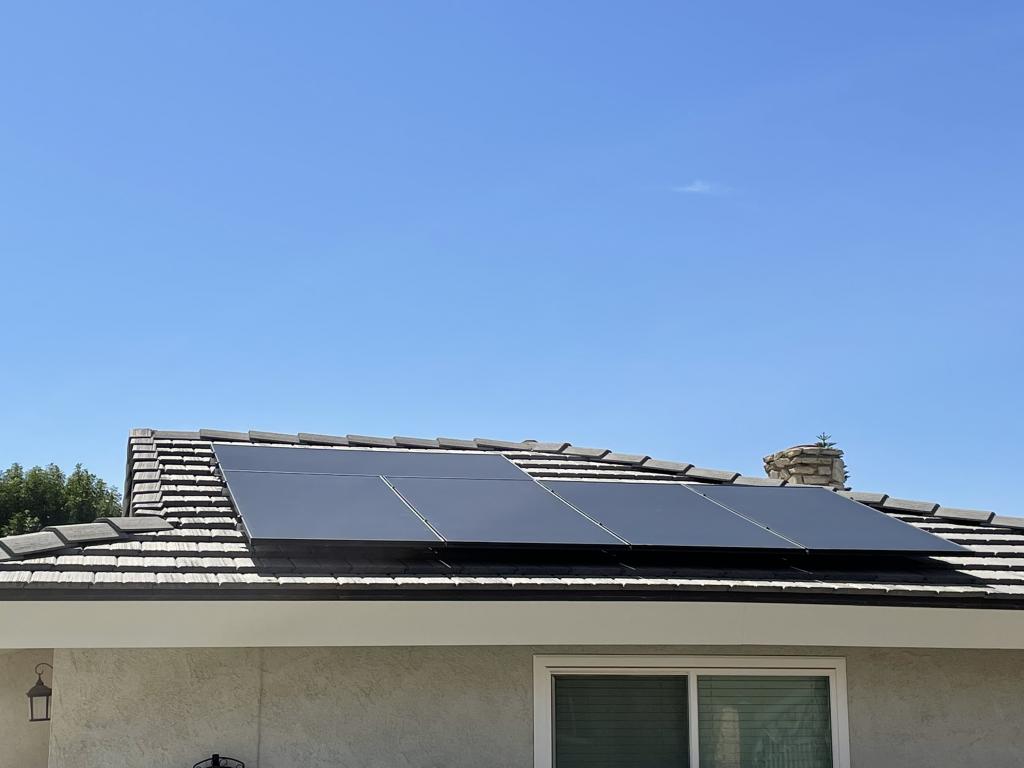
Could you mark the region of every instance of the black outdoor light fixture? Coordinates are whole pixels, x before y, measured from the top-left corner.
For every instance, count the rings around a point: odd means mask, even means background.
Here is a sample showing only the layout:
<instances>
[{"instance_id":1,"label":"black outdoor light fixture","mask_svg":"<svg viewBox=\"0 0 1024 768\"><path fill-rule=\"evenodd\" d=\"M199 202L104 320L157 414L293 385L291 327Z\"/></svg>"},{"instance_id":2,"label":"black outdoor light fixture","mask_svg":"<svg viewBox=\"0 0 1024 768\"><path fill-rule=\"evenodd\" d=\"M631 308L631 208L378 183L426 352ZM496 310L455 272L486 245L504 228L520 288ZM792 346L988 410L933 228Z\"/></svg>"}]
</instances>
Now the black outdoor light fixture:
<instances>
[{"instance_id":1,"label":"black outdoor light fixture","mask_svg":"<svg viewBox=\"0 0 1024 768\"><path fill-rule=\"evenodd\" d=\"M228 757L223 757L218 754L213 754L212 757L201 761L195 764L192 768L245 768L244 762Z\"/></svg>"},{"instance_id":2,"label":"black outdoor light fixture","mask_svg":"<svg viewBox=\"0 0 1024 768\"><path fill-rule=\"evenodd\" d=\"M49 667L52 676L53 666L44 662L36 665L35 670L37 677L37 681L27 693L30 700L30 722L50 721L52 689L43 683L42 672L42 667Z\"/></svg>"}]
</instances>

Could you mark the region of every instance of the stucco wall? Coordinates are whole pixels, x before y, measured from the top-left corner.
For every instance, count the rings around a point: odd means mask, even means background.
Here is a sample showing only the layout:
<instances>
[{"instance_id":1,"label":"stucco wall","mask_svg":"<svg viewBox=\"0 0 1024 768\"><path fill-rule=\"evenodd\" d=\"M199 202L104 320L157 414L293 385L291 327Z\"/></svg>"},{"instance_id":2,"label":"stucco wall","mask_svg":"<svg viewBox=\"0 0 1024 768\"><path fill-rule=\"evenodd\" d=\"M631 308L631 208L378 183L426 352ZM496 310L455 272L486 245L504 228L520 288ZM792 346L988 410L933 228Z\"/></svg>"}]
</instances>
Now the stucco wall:
<instances>
[{"instance_id":1,"label":"stucco wall","mask_svg":"<svg viewBox=\"0 0 1024 768\"><path fill-rule=\"evenodd\" d=\"M46 768L49 733L49 724L45 722L29 722L29 702L26 693L36 680L34 669L39 662L52 663L52 650L0 650L0 765L21 768ZM49 682L49 671L44 673L44 681Z\"/></svg>"},{"instance_id":2,"label":"stucco wall","mask_svg":"<svg viewBox=\"0 0 1024 768\"><path fill-rule=\"evenodd\" d=\"M537 653L730 653L835 655L847 657L852 755L854 768L951 768L970 765L1000 768L1024 763L1024 652L815 648L735 648L435 647L431 648L311 648L152 650L58 650L55 654L55 711L50 748L50 768L137 768L185 768L214 751L244 759L249 768L333 767L522 768L532 765L532 654Z\"/></svg>"}]
</instances>

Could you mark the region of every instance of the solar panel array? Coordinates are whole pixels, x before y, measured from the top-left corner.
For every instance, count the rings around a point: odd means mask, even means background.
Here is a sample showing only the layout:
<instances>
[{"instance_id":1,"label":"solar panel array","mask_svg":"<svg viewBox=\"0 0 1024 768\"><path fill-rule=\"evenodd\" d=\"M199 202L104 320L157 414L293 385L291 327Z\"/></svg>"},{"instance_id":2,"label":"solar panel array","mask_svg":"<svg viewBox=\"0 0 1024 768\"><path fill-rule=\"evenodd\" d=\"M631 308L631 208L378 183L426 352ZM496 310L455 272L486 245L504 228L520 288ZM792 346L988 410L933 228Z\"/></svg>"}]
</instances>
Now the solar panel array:
<instances>
[{"instance_id":1,"label":"solar panel array","mask_svg":"<svg viewBox=\"0 0 1024 768\"><path fill-rule=\"evenodd\" d=\"M215 455L248 536L255 542L299 542L433 546L461 545L555 547L607 547L907 552L924 553L959 551L961 547L824 489L806 489L596 481L537 481L499 454L392 451L214 444Z\"/></svg>"}]
</instances>

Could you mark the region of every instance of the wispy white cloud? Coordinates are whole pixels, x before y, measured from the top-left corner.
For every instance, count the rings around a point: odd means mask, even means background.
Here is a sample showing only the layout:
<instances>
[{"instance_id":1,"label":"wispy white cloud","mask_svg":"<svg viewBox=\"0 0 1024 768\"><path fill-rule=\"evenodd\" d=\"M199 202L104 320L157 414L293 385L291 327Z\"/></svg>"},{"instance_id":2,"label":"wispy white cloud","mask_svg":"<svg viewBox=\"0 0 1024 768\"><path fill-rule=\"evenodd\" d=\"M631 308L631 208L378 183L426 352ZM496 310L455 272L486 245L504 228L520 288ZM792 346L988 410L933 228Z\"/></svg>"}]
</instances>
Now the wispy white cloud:
<instances>
[{"instance_id":1,"label":"wispy white cloud","mask_svg":"<svg viewBox=\"0 0 1024 768\"><path fill-rule=\"evenodd\" d=\"M705 195L723 195L728 194L731 190L727 185L696 179L685 185L675 186L671 188L673 192L686 194Z\"/></svg>"}]
</instances>

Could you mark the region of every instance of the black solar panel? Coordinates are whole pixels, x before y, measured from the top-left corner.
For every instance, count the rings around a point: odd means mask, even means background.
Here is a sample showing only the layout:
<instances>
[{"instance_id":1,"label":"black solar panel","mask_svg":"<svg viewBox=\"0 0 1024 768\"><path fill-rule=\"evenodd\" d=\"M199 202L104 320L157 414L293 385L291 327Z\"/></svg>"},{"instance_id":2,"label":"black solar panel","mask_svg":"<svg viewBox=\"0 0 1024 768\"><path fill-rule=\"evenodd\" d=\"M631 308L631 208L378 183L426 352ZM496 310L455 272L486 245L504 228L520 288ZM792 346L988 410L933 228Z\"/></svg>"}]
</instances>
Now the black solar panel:
<instances>
[{"instance_id":1,"label":"black solar panel","mask_svg":"<svg viewBox=\"0 0 1024 768\"><path fill-rule=\"evenodd\" d=\"M255 540L438 543L438 539L380 477L297 474L227 470L225 474L229 489L250 537Z\"/></svg>"},{"instance_id":2,"label":"black solar panel","mask_svg":"<svg viewBox=\"0 0 1024 768\"><path fill-rule=\"evenodd\" d=\"M362 475L522 480L531 481L530 476L499 454L458 453L338 449L261 446L238 444L214 444L214 451L221 468L227 470L313 473L319 474Z\"/></svg>"},{"instance_id":3,"label":"black solar panel","mask_svg":"<svg viewBox=\"0 0 1024 768\"><path fill-rule=\"evenodd\" d=\"M399 492L448 542L489 544L576 545L624 545L621 541L565 504L538 484L492 480L471 480L408 478L388 478Z\"/></svg>"},{"instance_id":4,"label":"black solar panel","mask_svg":"<svg viewBox=\"0 0 1024 768\"><path fill-rule=\"evenodd\" d=\"M694 490L765 526L811 550L938 553L963 551L962 547L890 517L883 513L822 488L790 488L693 485Z\"/></svg>"},{"instance_id":5,"label":"black solar panel","mask_svg":"<svg viewBox=\"0 0 1024 768\"><path fill-rule=\"evenodd\" d=\"M803 549L826 552L935 553L964 551L961 547L825 489L634 483L607 481L545 481L542 485L499 454L341 449L214 444L214 450L235 506L252 541L435 545L439 543L551 547L566 546L614 547L621 546L782 550Z\"/></svg>"},{"instance_id":6,"label":"black solar panel","mask_svg":"<svg viewBox=\"0 0 1024 768\"><path fill-rule=\"evenodd\" d=\"M544 485L570 504L634 545L709 548L797 549L797 545L735 514L683 485L664 483L639 483L576 481L544 481Z\"/></svg>"}]
</instances>

